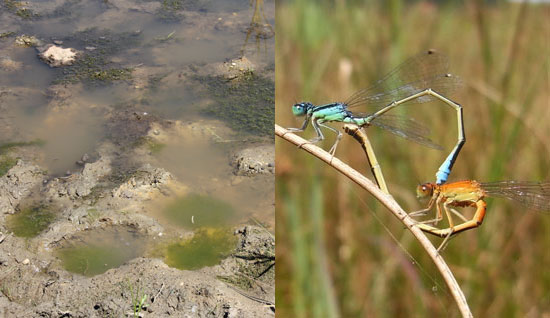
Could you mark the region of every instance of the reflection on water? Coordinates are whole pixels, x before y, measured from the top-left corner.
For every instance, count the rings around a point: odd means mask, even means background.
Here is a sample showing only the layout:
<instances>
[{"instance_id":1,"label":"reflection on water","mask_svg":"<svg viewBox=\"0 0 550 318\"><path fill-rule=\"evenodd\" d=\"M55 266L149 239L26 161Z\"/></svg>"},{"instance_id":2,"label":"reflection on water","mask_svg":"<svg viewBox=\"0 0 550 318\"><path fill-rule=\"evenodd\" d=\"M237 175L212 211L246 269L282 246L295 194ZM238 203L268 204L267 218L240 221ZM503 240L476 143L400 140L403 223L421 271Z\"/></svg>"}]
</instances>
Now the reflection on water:
<instances>
[{"instance_id":1,"label":"reflection on water","mask_svg":"<svg viewBox=\"0 0 550 318\"><path fill-rule=\"evenodd\" d=\"M56 252L61 261L64 268L69 271L87 276L92 276L103 273L109 269L118 267L124 263L143 254L145 247L145 239L135 231L130 228L124 227L109 227L109 228L90 230L79 234L71 238L60 248Z\"/></svg>"},{"instance_id":2,"label":"reflection on water","mask_svg":"<svg viewBox=\"0 0 550 318\"><path fill-rule=\"evenodd\" d=\"M264 0L257 0L253 2L254 8L254 13L251 20L250 25L247 29L245 42L241 51L243 54L247 44L252 36L254 37L256 46L257 46L258 50L263 41L265 45L264 49L267 50L267 43L261 39L268 39L274 36L274 30L273 26L269 23L269 19L266 17L264 7Z\"/></svg>"}]
</instances>

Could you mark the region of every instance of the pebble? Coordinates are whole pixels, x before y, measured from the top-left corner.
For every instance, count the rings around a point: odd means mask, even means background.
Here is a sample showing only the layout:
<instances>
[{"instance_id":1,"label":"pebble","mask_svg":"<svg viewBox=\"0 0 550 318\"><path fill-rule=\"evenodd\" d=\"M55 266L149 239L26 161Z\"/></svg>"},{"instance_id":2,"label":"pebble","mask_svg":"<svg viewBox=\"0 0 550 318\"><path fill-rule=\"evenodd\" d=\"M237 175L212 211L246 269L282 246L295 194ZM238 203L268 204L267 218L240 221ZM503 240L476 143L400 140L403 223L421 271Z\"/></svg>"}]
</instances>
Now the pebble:
<instances>
[{"instance_id":1,"label":"pebble","mask_svg":"<svg viewBox=\"0 0 550 318\"><path fill-rule=\"evenodd\" d=\"M38 47L37 49L39 52L39 57L47 64L51 67L59 67L67 65L72 65L76 58L78 53L75 49L71 48L63 48L60 46L56 46L52 44L42 47Z\"/></svg>"},{"instance_id":2,"label":"pebble","mask_svg":"<svg viewBox=\"0 0 550 318\"><path fill-rule=\"evenodd\" d=\"M24 265L26 265L30 264L30 260L27 258L23 260L22 263Z\"/></svg>"}]
</instances>

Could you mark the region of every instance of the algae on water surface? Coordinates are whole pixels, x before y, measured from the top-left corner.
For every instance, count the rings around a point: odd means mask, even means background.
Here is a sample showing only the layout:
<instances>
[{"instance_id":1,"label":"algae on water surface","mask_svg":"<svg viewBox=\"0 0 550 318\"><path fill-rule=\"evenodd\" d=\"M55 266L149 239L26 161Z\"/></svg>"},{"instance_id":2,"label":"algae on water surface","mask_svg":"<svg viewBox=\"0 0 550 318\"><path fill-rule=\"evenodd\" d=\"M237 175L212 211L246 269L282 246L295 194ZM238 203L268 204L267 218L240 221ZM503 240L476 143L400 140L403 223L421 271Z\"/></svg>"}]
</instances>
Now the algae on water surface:
<instances>
[{"instance_id":1,"label":"algae on water surface","mask_svg":"<svg viewBox=\"0 0 550 318\"><path fill-rule=\"evenodd\" d=\"M12 167L16 165L17 161L18 160L9 156L0 156L0 177L4 176Z\"/></svg>"},{"instance_id":2,"label":"algae on water surface","mask_svg":"<svg viewBox=\"0 0 550 318\"><path fill-rule=\"evenodd\" d=\"M212 98L214 102L203 111L204 114L227 122L232 129L249 133L255 135L273 137L275 108L274 103L274 83L270 79L259 76L250 71L241 78L232 80L227 79L222 76L210 76L202 77L198 76L194 78L207 87L207 97Z\"/></svg>"},{"instance_id":3,"label":"algae on water surface","mask_svg":"<svg viewBox=\"0 0 550 318\"><path fill-rule=\"evenodd\" d=\"M63 266L67 271L81 274L89 277L103 273L109 269L117 267L121 265L129 259L123 252L125 249L116 248L106 245L89 245L83 246L65 248L57 253L62 260Z\"/></svg>"},{"instance_id":4,"label":"algae on water surface","mask_svg":"<svg viewBox=\"0 0 550 318\"><path fill-rule=\"evenodd\" d=\"M236 248L237 239L228 228L212 229L202 228L197 230L192 238L181 242L169 245L166 249L165 261L169 266L181 269L192 270L199 269L206 266L212 266L218 264L221 260L229 255Z\"/></svg>"},{"instance_id":5,"label":"algae on water surface","mask_svg":"<svg viewBox=\"0 0 550 318\"><path fill-rule=\"evenodd\" d=\"M19 212L13 215L10 215L7 219L7 228L13 232L15 236L28 238L35 237L48 227L55 219L55 215L51 208L45 205L37 205L26 208Z\"/></svg>"},{"instance_id":6,"label":"algae on water surface","mask_svg":"<svg viewBox=\"0 0 550 318\"><path fill-rule=\"evenodd\" d=\"M85 52L82 57L78 58L73 65L68 66L60 70L61 76L55 81L61 83L69 83L81 81L95 84L130 79L133 71L131 68L123 67L118 63L110 62L110 57L124 50L137 46L141 42L140 32L134 32L114 33L108 30L95 28L92 28L77 32L72 35L63 39L64 44Z\"/></svg>"},{"instance_id":7,"label":"algae on water surface","mask_svg":"<svg viewBox=\"0 0 550 318\"><path fill-rule=\"evenodd\" d=\"M39 139L38 139L26 142L9 142L0 144L0 155L1 155L16 147L31 146L41 146L45 145L46 141Z\"/></svg>"},{"instance_id":8,"label":"algae on water surface","mask_svg":"<svg viewBox=\"0 0 550 318\"><path fill-rule=\"evenodd\" d=\"M57 255L61 260L63 267L68 271L84 275L90 277L103 273L109 269L118 267L128 261L140 255L144 252L145 241L144 237L132 229L125 227L109 227L107 228L97 229L80 233L70 239L66 245L57 250Z\"/></svg>"}]
</instances>

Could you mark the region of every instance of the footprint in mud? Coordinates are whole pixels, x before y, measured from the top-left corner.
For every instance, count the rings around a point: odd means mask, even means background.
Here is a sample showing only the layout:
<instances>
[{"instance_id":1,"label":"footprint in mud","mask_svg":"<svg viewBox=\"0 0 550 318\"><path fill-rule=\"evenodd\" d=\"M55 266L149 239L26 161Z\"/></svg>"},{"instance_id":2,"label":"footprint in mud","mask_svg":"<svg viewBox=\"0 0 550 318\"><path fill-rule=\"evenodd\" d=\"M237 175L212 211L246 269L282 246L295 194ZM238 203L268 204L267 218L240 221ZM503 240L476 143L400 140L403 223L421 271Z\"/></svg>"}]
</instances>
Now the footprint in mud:
<instances>
[{"instance_id":1,"label":"footprint in mud","mask_svg":"<svg viewBox=\"0 0 550 318\"><path fill-rule=\"evenodd\" d=\"M115 268L134 258L141 256L145 251L145 237L130 227L118 227L111 227L86 231L76 235L71 238L56 251L57 256L61 261L63 267L68 271L90 277L103 273L112 268Z\"/></svg>"}]
</instances>

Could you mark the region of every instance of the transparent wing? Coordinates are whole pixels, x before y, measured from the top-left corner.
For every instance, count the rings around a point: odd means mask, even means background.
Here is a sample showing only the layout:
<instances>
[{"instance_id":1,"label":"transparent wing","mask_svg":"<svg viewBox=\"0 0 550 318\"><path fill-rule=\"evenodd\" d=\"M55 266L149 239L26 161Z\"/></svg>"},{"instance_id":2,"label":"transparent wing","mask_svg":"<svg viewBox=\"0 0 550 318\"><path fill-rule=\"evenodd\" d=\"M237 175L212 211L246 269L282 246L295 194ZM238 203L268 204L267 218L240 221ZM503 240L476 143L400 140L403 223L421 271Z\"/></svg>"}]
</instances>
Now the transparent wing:
<instances>
[{"instance_id":1,"label":"transparent wing","mask_svg":"<svg viewBox=\"0 0 550 318\"><path fill-rule=\"evenodd\" d=\"M502 182L481 183L481 186L488 196L501 197L515 201L530 209L547 212L550 212L550 182L537 182L515 181L500 181Z\"/></svg>"},{"instance_id":2,"label":"transparent wing","mask_svg":"<svg viewBox=\"0 0 550 318\"><path fill-rule=\"evenodd\" d=\"M438 150L442 150L443 148L435 143L427 137L430 133L429 129L413 119L395 115L384 114L384 115L378 117L370 123L371 124L386 130L398 136L420 144Z\"/></svg>"},{"instance_id":3,"label":"transparent wing","mask_svg":"<svg viewBox=\"0 0 550 318\"><path fill-rule=\"evenodd\" d=\"M408 59L370 87L360 90L348 98L345 103L350 107L354 107L364 105L371 108L375 111L384 107L395 101L403 99L426 89L430 88L443 96L447 97L462 85L460 78L448 72L448 61L445 55L433 50L428 50ZM410 101L408 103L424 103L434 100L433 96L426 95Z\"/></svg>"}]
</instances>

